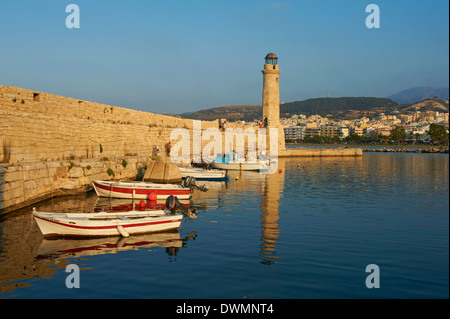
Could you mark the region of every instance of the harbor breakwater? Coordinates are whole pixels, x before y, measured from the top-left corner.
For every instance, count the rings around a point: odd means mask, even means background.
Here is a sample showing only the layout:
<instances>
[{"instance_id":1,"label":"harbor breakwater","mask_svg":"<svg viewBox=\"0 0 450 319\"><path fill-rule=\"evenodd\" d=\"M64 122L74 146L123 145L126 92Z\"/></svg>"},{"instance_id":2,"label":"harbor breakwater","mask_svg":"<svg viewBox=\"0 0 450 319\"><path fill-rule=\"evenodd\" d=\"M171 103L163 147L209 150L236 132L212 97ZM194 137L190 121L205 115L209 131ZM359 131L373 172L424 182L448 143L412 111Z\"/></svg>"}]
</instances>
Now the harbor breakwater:
<instances>
[{"instance_id":1,"label":"harbor breakwater","mask_svg":"<svg viewBox=\"0 0 450 319\"><path fill-rule=\"evenodd\" d=\"M371 149L367 148L363 149L363 152L386 152L405 153L449 153L449 148L447 147L439 147L417 148L388 148L384 147L386 148L377 148Z\"/></svg>"},{"instance_id":2,"label":"harbor breakwater","mask_svg":"<svg viewBox=\"0 0 450 319\"><path fill-rule=\"evenodd\" d=\"M134 110L19 88L0 85L0 215L30 204L39 200L65 193L72 193L81 191L91 184L92 179L131 179L136 176L138 168L146 165L155 144L162 149L169 140L174 145L179 141L171 139L171 134L174 129L185 129L193 137L194 124L193 120ZM306 156L362 156L361 150L295 150L279 150L279 157ZM217 121L201 121L201 128L203 132L211 128L217 129L218 125ZM244 129L255 127L229 123L227 128ZM202 149L212 138L203 136L201 142ZM222 139L223 150L225 143L226 139ZM194 143L190 143L191 153Z\"/></svg>"}]
</instances>

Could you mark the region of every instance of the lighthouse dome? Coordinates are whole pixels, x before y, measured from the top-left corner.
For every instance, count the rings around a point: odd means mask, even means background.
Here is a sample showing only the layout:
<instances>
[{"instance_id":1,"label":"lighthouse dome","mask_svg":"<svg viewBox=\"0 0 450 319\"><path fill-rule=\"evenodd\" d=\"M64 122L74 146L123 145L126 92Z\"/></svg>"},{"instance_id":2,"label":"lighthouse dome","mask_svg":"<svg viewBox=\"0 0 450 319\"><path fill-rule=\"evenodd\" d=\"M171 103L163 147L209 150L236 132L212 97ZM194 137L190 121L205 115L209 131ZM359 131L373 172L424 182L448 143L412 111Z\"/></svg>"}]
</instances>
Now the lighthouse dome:
<instances>
[{"instance_id":1,"label":"lighthouse dome","mask_svg":"<svg viewBox=\"0 0 450 319\"><path fill-rule=\"evenodd\" d=\"M265 58L265 64L272 64L274 66L278 64L277 59L278 61L278 56L277 58L276 54L272 53L268 53Z\"/></svg>"}]
</instances>

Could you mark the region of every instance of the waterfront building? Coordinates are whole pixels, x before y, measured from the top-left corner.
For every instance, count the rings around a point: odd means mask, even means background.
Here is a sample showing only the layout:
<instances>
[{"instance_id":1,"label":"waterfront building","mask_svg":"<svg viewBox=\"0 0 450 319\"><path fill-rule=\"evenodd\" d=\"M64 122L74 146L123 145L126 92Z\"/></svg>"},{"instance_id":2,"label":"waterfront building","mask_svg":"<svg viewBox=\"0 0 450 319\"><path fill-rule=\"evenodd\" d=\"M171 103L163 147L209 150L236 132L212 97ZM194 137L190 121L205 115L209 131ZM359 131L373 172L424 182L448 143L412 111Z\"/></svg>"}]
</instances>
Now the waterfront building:
<instances>
[{"instance_id":1,"label":"waterfront building","mask_svg":"<svg viewBox=\"0 0 450 319\"><path fill-rule=\"evenodd\" d=\"M363 133L363 128L362 128L359 126L352 126L350 129L350 135L358 135L362 136L364 132Z\"/></svg>"},{"instance_id":2,"label":"waterfront building","mask_svg":"<svg viewBox=\"0 0 450 319\"><path fill-rule=\"evenodd\" d=\"M287 139L296 140L300 139L301 141L305 136L305 126L291 125L293 126L288 126L284 128L285 138Z\"/></svg>"},{"instance_id":3,"label":"waterfront building","mask_svg":"<svg viewBox=\"0 0 450 319\"><path fill-rule=\"evenodd\" d=\"M342 139L348 136L349 134L349 128L347 126L343 125L342 125L340 126L339 127L339 137Z\"/></svg>"},{"instance_id":4,"label":"waterfront building","mask_svg":"<svg viewBox=\"0 0 450 319\"><path fill-rule=\"evenodd\" d=\"M309 136L311 137L316 136L320 136L320 128L308 127L306 127L305 130L305 136Z\"/></svg>"},{"instance_id":5,"label":"waterfront building","mask_svg":"<svg viewBox=\"0 0 450 319\"><path fill-rule=\"evenodd\" d=\"M339 135L339 126L335 125L322 125L320 128L320 134L321 136L330 137L338 137Z\"/></svg>"}]
</instances>

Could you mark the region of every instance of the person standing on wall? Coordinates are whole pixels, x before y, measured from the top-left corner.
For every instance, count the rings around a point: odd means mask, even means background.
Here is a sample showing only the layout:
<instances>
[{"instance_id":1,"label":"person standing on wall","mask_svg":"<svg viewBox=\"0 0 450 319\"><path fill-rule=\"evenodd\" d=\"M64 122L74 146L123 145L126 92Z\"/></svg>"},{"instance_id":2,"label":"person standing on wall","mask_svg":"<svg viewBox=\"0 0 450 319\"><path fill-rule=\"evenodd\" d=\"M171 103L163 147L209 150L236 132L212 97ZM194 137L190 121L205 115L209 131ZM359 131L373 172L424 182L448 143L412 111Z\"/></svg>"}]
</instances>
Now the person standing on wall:
<instances>
[{"instance_id":1,"label":"person standing on wall","mask_svg":"<svg viewBox=\"0 0 450 319\"><path fill-rule=\"evenodd\" d=\"M166 145L165 147L166 149L166 155L169 156L170 156L171 146L172 148L170 140Z\"/></svg>"}]
</instances>

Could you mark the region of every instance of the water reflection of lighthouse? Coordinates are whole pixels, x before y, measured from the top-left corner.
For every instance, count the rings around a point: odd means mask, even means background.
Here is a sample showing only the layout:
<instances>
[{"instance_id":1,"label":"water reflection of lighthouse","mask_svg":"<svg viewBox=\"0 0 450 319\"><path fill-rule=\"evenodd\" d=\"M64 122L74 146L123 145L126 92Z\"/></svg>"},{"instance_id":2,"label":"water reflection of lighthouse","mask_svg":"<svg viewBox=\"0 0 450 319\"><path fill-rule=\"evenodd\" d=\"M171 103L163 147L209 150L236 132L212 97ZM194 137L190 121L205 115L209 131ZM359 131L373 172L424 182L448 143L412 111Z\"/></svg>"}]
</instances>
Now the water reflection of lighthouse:
<instances>
[{"instance_id":1,"label":"water reflection of lighthouse","mask_svg":"<svg viewBox=\"0 0 450 319\"><path fill-rule=\"evenodd\" d=\"M278 262L275 260L280 257L276 253L276 244L280 230L278 226L279 212L279 202L282 195L284 184L284 179L285 163L283 159L279 159L278 166L282 173L275 173L267 175L265 180L264 187L262 194L261 205L262 214L261 215L261 223L262 235L259 256L263 258L262 263L268 265Z\"/></svg>"}]
</instances>

